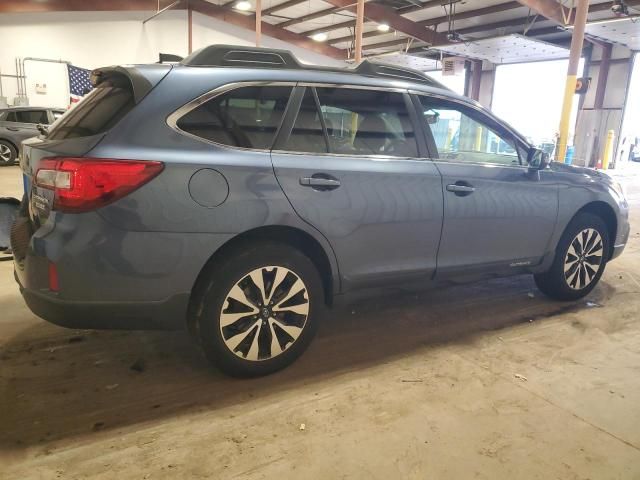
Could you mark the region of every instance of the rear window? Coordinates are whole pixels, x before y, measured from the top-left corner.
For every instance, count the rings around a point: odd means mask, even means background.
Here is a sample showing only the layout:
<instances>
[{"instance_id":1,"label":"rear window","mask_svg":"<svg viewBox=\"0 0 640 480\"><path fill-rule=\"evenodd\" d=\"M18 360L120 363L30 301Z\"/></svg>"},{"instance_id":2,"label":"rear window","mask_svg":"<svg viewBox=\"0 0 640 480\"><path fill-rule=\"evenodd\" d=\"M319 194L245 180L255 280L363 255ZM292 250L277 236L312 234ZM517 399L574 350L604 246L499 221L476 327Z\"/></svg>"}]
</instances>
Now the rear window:
<instances>
[{"instance_id":1,"label":"rear window","mask_svg":"<svg viewBox=\"0 0 640 480\"><path fill-rule=\"evenodd\" d=\"M71 110L49 130L48 138L54 140L91 136L106 132L111 128L127 113L132 109L135 104L132 89L128 80L124 78L117 78L103 82L89 93L78 105Z\"/></svg>"},{"instance_id":2,"label":"rear window","mask_svg":"<svg viewBox=\"0 0 640 480\"><path fill-rule=\"evenodd\" d=\"M191 111L182 117L177 123L178 128L191 134L210 141L224 145L256 149L269 149L272 145L281 122L291 91L291 87L275 86L253 87L238 88L214 98Z\"/></svg>"}]
</instances>

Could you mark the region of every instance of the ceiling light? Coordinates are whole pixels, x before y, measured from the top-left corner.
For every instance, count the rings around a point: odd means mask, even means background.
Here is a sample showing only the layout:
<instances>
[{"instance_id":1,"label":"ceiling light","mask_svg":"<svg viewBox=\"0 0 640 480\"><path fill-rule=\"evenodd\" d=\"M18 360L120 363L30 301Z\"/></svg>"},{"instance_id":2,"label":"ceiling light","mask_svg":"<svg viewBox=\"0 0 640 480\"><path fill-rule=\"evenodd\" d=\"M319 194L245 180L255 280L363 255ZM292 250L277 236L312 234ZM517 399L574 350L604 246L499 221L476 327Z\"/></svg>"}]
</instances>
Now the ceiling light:
<instances>
[{"instance_id":1,"label":"ceiling light","mask_svg":"<svg viewBox=\"0 0 640 480\"><path fill-rule=\"evenodd\" d=\"M314 34L311 38L315 41L318 42L323 42L327 40L329 38L328 37L327 33L322 32Z\"/></svg>"},{"instance_id":2,"label":"ceiling light","mask_svg":"<svg viewBox=\"0 0 640 480\"><path fill-rule=\"evenodd\" d=\"M377 26L377 30L381 32L387 32L391 29L390 28L388 24L380 24Z\"/></svg>"},{"instance_id":3,"label":"ceiling light","mask_svg":"<svg viewBox=\"0 0 640 480\"><path fill-rule=\"evenodd\" d=\"M638 18L640 18L640 15L632 15L625 17L618 17L599 20L588 22L586 24L587 27L591 26L622 22L629 21L633 22ZM573 25L569 25L571 26L564 27L569 30L575 29Z\"/></svg>"},{"instance_id":4,"label":"ceiling light","mask_svg":"<svg viewBox=\"0 0 640 480\"><path fill-rule=\"evenodd\" d=\"M250 2L246 0L240 0L235 4L234 8L241 11L246 11L251 10L252 6Z\"/></svg>"}]
</instances>

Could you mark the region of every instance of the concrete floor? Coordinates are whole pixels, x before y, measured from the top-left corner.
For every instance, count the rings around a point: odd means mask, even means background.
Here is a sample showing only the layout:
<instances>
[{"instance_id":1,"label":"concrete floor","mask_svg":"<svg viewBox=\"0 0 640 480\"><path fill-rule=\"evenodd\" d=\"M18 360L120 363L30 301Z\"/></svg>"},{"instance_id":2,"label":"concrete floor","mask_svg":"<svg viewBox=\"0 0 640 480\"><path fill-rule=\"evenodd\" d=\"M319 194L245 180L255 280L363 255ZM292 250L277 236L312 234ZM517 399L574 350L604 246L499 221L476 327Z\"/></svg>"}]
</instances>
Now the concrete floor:
<instances>
[{"instance_id":1,"label":"concrete floor","mask_svg":"<svg viewBox=\"0 0 640 480\"><path fill-rule=\"evenodd\" d=\"M13 281L10 261L0 263L0 479L52 478L222 478L513 479L640 479L640 229L640 170L626 177L633 224L631 241L622 257L608 266L602 282L587 300L571 304L556 303L541 296L528 276L434 290L424 294L357 304L329 315L309 351L291 368L267 378L244 381L225 378L208 366L186 336L173 333L72 331L41 322L25 308ZM20 190L18 169L0 169L0 196L10 193L7 186Z\"/></svg>"}]
</instances>

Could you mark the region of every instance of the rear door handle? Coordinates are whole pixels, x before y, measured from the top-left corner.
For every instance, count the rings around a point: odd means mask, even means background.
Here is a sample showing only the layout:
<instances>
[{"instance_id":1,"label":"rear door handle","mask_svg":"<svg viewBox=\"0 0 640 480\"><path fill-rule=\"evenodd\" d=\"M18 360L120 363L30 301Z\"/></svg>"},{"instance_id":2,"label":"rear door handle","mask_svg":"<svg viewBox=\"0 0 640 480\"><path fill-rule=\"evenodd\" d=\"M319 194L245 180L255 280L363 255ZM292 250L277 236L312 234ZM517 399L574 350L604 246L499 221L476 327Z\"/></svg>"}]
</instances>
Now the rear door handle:
<instances>
[{"instance_id":1,"label":"rear door handle","mask_svg":"<svg viewBox=\"0 0 640 480\"><path fill-rule=\"evenodd\" d=\"M304 186L308 186L313 188L317 190L332 190L338 188L341 184L339 180L335 178L328 175L322 174L315 174L310 177L302 177L299 179L300 185Z\"/></svg>"},{"instance_id":2,"label":"rear door handle","mask_svg":"<svg viewBox=\"0 0 640 480\"><path fill-rule=\"evenodd\" d=\"M450 184L446 186L446 190L454 193L458 196L466 196L471 194L475 191L475 187L465 183L461 182L457 182L454 184Z\"/></svg>"},{"instance_id":3,"label":"rear door handle","mask_svg":"<svg viewBox=\"0 0 640 480\"><path fill-rule=\"evenodd\" d=\"M20 129L16 127L7 127L6 126L7 130L14 131L19 131Z\"/></svg>"}]
</instances>

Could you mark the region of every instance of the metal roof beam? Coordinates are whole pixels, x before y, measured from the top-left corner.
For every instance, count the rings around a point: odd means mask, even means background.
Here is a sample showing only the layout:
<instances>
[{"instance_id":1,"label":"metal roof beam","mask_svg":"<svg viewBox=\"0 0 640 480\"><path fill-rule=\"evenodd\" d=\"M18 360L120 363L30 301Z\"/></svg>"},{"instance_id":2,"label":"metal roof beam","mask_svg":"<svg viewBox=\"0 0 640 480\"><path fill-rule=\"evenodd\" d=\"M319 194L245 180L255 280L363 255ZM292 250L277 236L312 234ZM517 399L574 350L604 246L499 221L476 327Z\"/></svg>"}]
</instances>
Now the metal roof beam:
<instances>
[{"instance_id":1,"label":"metal roof beam","mask_svg":"<svg viewBox=\"0 0 640 480\"><path fill-rule=\"evenodd\" d=\"M270 37L278 39L299 47L310 50L323 55L342 60L346 60L346 55L345 51L320 42L316 42L307 37L278 27L263 21L261 23L262 33ZM190 6L194 11L210 17L222 20L233 25L253 31L255 30L255 15L245 15L208 2L204 0L189 0Z\"/></svg>"},{"instance_id":2,"label":"metal roof beam","mask_svg":"<svg viewBox=\"0 0 640 480\"><path fill-rule=\"evenodd\" d=\"M365 17L370 21L387 24L393 29L408 36L415 38L430 44L438 42L446 41L446 35L436 32L431 29L425 28L399 14L393 9L377 3L370 2L365 4ZM338 28L343 28L355 25L355 22L345 22L324 28L303 32L302 35L312 35L315 33L324 32ZM325 0L326 2L338 7L351 11L356 9L351 0Z\"/></svg>"},{"instance_id":3,"label":"metal roof beam","mask_svg":"<svg viewBox=\"0 0 640 480\"><path fill-rule=\"evenodd\" d=\"M571 23L572 11L570 8L566 8L556 0L518 0L519 3L526 7L527 7L550 20L563 26Z\"/></svg>"}]
</instances>

